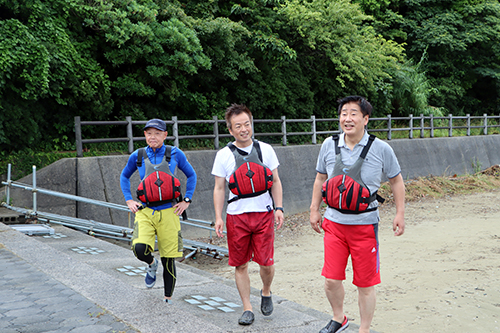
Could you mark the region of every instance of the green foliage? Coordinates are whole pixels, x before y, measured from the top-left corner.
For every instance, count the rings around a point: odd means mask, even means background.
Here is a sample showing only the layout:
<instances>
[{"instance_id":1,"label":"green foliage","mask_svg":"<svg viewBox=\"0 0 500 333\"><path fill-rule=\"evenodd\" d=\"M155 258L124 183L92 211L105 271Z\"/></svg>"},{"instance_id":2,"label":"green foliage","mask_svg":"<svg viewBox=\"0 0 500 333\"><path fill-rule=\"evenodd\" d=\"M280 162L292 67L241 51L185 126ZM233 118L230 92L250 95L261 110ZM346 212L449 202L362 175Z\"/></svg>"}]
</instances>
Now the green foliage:
<instances>
[{"instance_id":1,"label":"green foliage","mask_svg":"<svg viewBox=\"0 0 500 333\"><path fill-rule=\"evenodd\" d=\"M221 119L226 107L232 103L244 103L248 105L256 118L275 118L284 115L290 116L300 114L310 115L314 108L311 91L308 85L308 80L302 72L294 49L288 42L290 29L286 24L284 17L276 12L274 8L278 1L243 1L236 5L222 1L187 1L185 5L186 14L195 16L198 20L196 28L205 52L211 57L213 66L210 70L199 74L204 79L194 78L192 87L197 93L197 101L202 96L206 97L199 110L203 114L202 119L208 119L212 115L218 115ZM192 101L181 96L185 105L192 105ZM190 97L194 92L188 92L184 97Z\"/></svg>"},{"instance_id":2,"label":"green foliage","mask_svg":"<svg viewBox=\"0 0 500 333\"><path fill-rule=\"evenodd\" d=\"M422 64L425 59L425 54L418 64L414 65L412 60L407 61L394 75L394 79L392 96L392 105L394 108L396 116L406 116L412 114L417 116L421 114L428 115L432 113L438 117L442 114L436 114L428 105L428 97L431 92L431 87L425 73L421 71Z\"/></svg>"},{"instance_id":3,"label":"green foliage","mask_svg":"<svg viewBox=\"0 0 500 333\"><path fill-rule=\"evenodd\" d=\"M378 34L380 34L387 39L396 41L401 43L407 40L407 33L400 28L404 21L403 17L399 12L399 0L354 0L351 2L359 4L362 10L368 15L373 16L373 21L365 22L365 24L373 27Z\"/></svg>"},{"instance_id":4,"label":"green foliage","mask_svg":"<svg viewBox=\"0 0 500 333\"><path fill-rule=\"evenodd\" d=\"M40 169L62 158L76 157L76 153L67 152L65 153L59 153L49 152L49 153L34 151L29 148L27 148L19 152L14 152L2 158L0 164L0 174L5 175L7 174L7 168L8 164L11 164L12 180L17 180L27 175L31 174L33 170L33 165Z\"/></svg>"},{"instance_id":5,"label":"green foliage","mask_svg":"<svg viewBox=\"0 0 500 333\"><path fill-rule=\"evenodd\" d=\"M431 105L444 107L456 115L468 113L475 114L476 110L480 112L498 113L500 97L500 5L498 1L482 0L474 1L408 0L403 2L400 10L404 17L404 23L402 27L408 35L408 54L416 61L427 49L428 59L424 65L424 69L427 73L431 84L434 89L429 99Z\"/></svg>"},{"instance_id":6,"label":"green foliage","mask_svg":"<svg viewBox=\"0 0 500 333\"><path fill-rule=\"evenodd\" d=\"M87 114L90 118L101 119L108 114L112 106L109 83L103 71L99 67L97 61L86 52L87 44L78 42L74 33L66 29L72 22L70 10L75 8L73 3L64 3L64 11L60 1L55 1L48 5L41 1L0 1L0 11L2 15L0 22L0 33L2 37L0 44L0 101L0 150L18 150L29 145L50 144L54 138L70 134L73 129L73 116L80 112Z\"/></svg>"},{"instance_id":7,"label":"green foliage","mask_svg":"<svg viewBox=\"0 0 500 333\"><path fill-rule=\"evenodd\" d=\"M281 8L281 12L286 15L291 25L296 28L304 43L305 51L309 56L314 55L315 59L325 57L332 65L321 63L331 69L329 76L334 78L339 88L335 98L343 97L348 94L356 94L363 95L375 100L378 93L387 94L389 90L386 84L391 78L390 72L396 70L399 61L403 59L403 48L395 42L387 40L376 34L370 26L363 26L363 22L372 19L366 15L355 5L346 0L335 1L317 0L306 2L293 0Z\"/></svg>"},{"instance_id":8,"label":"green foliage","mask_svg":"<svg viewBox=\"0 0 500 333\"><path fill-rule=\"evenodd\" d=\"M8 164L11 164L11 178L15 181L32 173L34 165L38 170L64 158L76 158L76 152L72 144L67 141L64 137L62 142L54 142L53 147L54 151L38 151L31 148L24 148L23 150L7 154L4 152L0 152L0 173L3 177L7 177ZM84 150L84 157L128 154L127 149L127 145L123 143L99 143L93 144L93 149L88 149ZM137 148L144 146L144 142L138 142ZM73 150L65 150L70 147Z\"/></svg>"},{"instance_id":9,"label":"green foliage","mask_svg":"<svg viewBox=\"0 0 500 333\"><path fill-rule=\"evenodd\" d=\"M237 2L218 0L0 0L0 150L4 155L28 147L37 151L66 150L73 146L74 116L80 116L82 120L122 120L129 115L135 120L152 118L211 119L215 115L222 119L227 106L232 103L246 103L257 118L308 118L312 115L323 118L336 118L337 98L353 94L364 95L374 104L374 116L437 113L469 114L496 113L500 112L500 3L492 0L457 1L445 0L242 0ZM100 127L83 128L83 137L124 137L123 126ZM211 130L207 124L197 124L182 130L184 135L198 134ZM307 130L307 124L297 124L297 131ZM201 146L207 144L206 140L199 140Z\"/></svg>"}]
</instances>

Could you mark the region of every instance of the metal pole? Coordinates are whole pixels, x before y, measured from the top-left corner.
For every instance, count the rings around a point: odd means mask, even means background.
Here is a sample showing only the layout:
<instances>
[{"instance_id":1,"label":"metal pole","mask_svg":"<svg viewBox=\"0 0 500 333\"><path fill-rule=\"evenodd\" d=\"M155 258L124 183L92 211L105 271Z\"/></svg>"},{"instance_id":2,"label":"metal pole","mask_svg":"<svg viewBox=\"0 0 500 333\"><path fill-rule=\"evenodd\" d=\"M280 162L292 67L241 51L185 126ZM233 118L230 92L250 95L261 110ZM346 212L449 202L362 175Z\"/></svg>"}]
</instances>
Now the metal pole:
<instances>
[{"instance_id":1,"label":"metal pole","mask_svg":"<svg viewBox=\"0 0 500 333\"><path fill-rule=\"evenodd\" d=\"M312 116L311 117L311 130L313 134L312 135L312 144L316 144L317 143L316 140L317 139L316 132L316 120L314 115Z\"/></svg>"},{"instance_id":2,"label":"metal pole","mask_svg":"<svg viewBox=\"0 0 500 333\"><path fill-rule=\"evenodd\" d=\"M196 222L198 223L207 224L213 226L216 224L213 222L201 220L190 218L187 219L190 221Z\"/></svg>"},{"instance_id":3,"label":"metal pole","mask_svg":"<svg viewBox=\"0 0 500 333\"><path fill-rule=\"evenodd\" d=\"M409 123L410 127L409 138L412 139L413 139L413 114L410 114L409 117L410 118Z\"/></svg>"},{"instance_id":4,"label":"metal pole","mask_svg":"<svg viewBox=\"0 0 500 333\"><path fill-rule=\"evenodd\" d=\"M11 175L11 165L9 162L8 166L7 175L7 180L6 197L6 201L10 206L10 193Z\"/></svg>"},{"instance_id":5,"label":"metal pole","mask_svg":"<svg viewBox=\"0 0 500 333\"><path fill-rule=\"evenodd\" d=\"M37 212L36 214L32 211L16 207L9 206L5 204L1 204L9 209L28 215L36 215L39 220L71 227L85 232L93 236L98 236L111 238L130 241L133 234L133 229L93 221L70 217L44 212ZM213 245L184 239L184 249L199 248L203 254L211 253L215 255L221 255L223 256L227 254L227 250Z\"/></svg>"},{"instance_id":6,"label":"metal pole","mask_svg":"<svg viewBox=\"0 0 500 333\"><path fill-rule=\"evenodd\" d=\"M392 126L391 128L392 123L391 119L391 115L388 115L387 118L388 119L387 122L388 132L387 136L387 140L391 140L392 136Z\"/></svg>"},{"instance_id":7,"label":"metal pole","mask_svg":"<svg viewBox=\"0 0 500 333\"><path fill-rule=\"evenodd\" d=\"M452 114L449 114L449 137L452 137L453 133L452 134L453 122Z\"/></svg>"},{"instance_id":8,"label":"metal pole","mask_svg":"<svg viewBox=\"0 0 500 333\"><path fill-rule=\"evenodd\" d=\"M75 119L75 135L76 143L77 157L83 157L82 137L81 130L81 123L80 116L76 116Z\"/></svg>"},{"instance_id":9,"label":"metal pole","mask_svg":"<svg viewBox=\"0 0 500 333\"><path fill-rule=\"evenodd\" d=\"M134 149L133 135L132 120L131 116L126 116L126 121L128 122L127 127L127 137L129 141L128 142L128 153L131 154L133 153Z\"/></svg>"},{"instance_id":10,"label":"metal pole","mask_svg":"<svg viewBox=\"0 0 500 333\"><path fill-rule=\"evenodd\" d=\"M177 147L179 147L179 140L178 125L177 116L172 116L172 121L174 122L173 127L173 136L175 137L174 141L174 145Z\"/></svg>"},{"instance_id":11,"label":"metal pole","mask_svg":"<svg viewBox=\"0 0 500 333\"><path fill-rule=\"evenodd\" d=\"M281 125L282 129L281 127L283 137L282 138L282 145L285 146L287 145L287 137L286 120L286 116L281 116L282 126Z\"/></svg>"},{"instance_id":12,"label":"metal pole","mask_svg":"<svg viewBox=\"0 0 500 333\"><path fill-rule=\"evenodd\" d=\"M216 230L213 228L202 226L195 224L184 221L182 221L182 224L187 225L194 226L202 229L211 230Z\"/></svg>"},{"instance_id":13,"label":"metal pole","mask_svg":"<svg viewBox=\"0 0 500 333\"><path fill-rule=\"evenodd\" d=\"M420 138L424 138L424 131L425 123L425 119L423 114L420 114Z\"/></svg>"},{"instance_id":14,"label":"metal pole","mask_svg":"<svg viewBox=\"0 0 500 333\"><path fill-rule=\"evenodd\" d=\"M255 133L254 120L253 115L251 121L252 135L252 139L255 139Z\"/></svg>"},{"instance_id":15,"label":"metal pole","mask_svg":"<svg viewBox=\"0 0 500 333\"><path fill-rule=\"evenodd\" d=\"M484 118L483 122L484 126L484 132L483 130L484 135L487 135L488 133L488 129L487 125L488 127L487 120L487 114L485 114L487 113L483 114Z\"/></svg>"},{"instance_id":16,"label":"metal pole","mask_svg":"<svg viewBox=\"0 0 500 333\"><path fill-rule=\"evenodd\" d=\"M434 136L434 117L432 113L430 116L430 137L433 138Z\"/></svg>"},{"instance_id":17,"label":"metal pole","mask_svg":"<svg viewBox=\"0 0 500 333\"><path fill-rule=\"evenodd\" d=\"M64 193L48 190L41 188L35 188L25 184L18 183L12 182L12 186L15 187L22 188L26 190L30 190L34 192L37 192L63 198L73 200L97 205L120 210L129 212L130 211L128 207L124 205L121 205L113 203L96 200ZM2 184L6 184L3 181Z\"/></svg>"},{"instance_id":18,"label":"metal pole","mask_svg":"<svg viewBox=\"0 0 500 333\"><path fill-rule=\"evenodd\" d=\"M214 133L214 146L217 151L219 148L219 133L218 122L218 118L217 116L213 116L214 124L214 129L213 127Z\"/></svg>"},{"instance_id":19,"label":"metal pole","mask_svg":"<svg viewBox=\"0 0 500 333\"><path fill-rule=\"evenodd\" d=\"M32 189L33 197L33 210L36 214L37 210L37 199L36 180L36 167L37 166L33 165L32 170L32 179L33 185Z\"/></svg>"},{"instance_id":20,"label":"metal pole","mask_svg":"<svg viewBox=\"0 0 500 333\"><path fill-rule=\"evenodd\" d=\"M470 127L471 123L470 114L468 114L466 115L467 119L467 136L470 136L471 134L471 129Z\"/></svg>"}]
</instances>

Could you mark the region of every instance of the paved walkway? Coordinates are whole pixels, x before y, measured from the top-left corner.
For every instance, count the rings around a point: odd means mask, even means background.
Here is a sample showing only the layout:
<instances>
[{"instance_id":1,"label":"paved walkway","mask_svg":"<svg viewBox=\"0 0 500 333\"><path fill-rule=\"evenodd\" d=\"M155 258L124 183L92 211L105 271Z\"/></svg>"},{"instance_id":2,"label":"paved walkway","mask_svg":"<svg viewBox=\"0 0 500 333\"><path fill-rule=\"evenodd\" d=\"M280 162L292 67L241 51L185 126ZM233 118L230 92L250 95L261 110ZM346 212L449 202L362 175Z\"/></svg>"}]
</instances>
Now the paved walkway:
<instances>
[{"instance_id":1,"label":"paved walkway","mask_svg":"<svg viewBox=\"0 0 500 333\"><path fill-rule=\"evenodd\" d=\"M0 278L0 331L4 333L17 332L80 332L84 333L113 332L137 332L137 330L124 323L78 293L35 268L5 248L0 248L0 270L2 274Z\"/></svg>"},{"instance_id":2,"label":"paved walkway","mask_svg":"<svg viewBox=\"0 0 500 333\"><path fill-rule=\"evenodd\" d=\"M163 302L163 284L159 273L159 280L154 288L148 290L144 284L144 265L134 257L131 250L68 228L52 224L56 234L49 237L25 235L0 222L0 332L7 332L128 332L156 333L161 332L211 332L317 332L331 319L329 315L273 295L275 310L271 316L265 318L260 312L259 290L252 290L251 298L256 318L253 325L246 327L238 325L237 321L242 312L241 303L234 281L221 278L181 263L177 264L178 278L173 304L169 305ZM352 323L347 332L357 332L357 326Z\"/></svg>"}]
</instances>

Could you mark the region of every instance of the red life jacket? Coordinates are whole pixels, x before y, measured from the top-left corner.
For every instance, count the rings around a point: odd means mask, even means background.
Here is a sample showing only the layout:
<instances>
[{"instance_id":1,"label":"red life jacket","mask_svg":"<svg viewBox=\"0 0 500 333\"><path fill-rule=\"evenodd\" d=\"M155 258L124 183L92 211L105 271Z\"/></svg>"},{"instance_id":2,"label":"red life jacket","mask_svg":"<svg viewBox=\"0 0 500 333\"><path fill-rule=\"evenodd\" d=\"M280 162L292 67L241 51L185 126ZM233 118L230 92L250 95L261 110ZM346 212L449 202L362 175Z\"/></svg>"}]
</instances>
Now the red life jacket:
<instances>
[{"instance_id":1,"label":"red life jacket","mask_svg":"<svg viewBox=\"0 0 500 333\"><path fill-rule=\"evenodd\" d=\"M229 190L237 196L229 200L228 203L244 198L256 197L270 190L273 184L273 178L272 171L262 163L262 154L258 140L254 140L252 149L249 153L237 148L233 143L229 143L228 146L232 152L235 158L235 169L231 175L229 181Z\"/></svg>"},{"instance_id":2,"label":"red life jacket","mask_svg":"<svg viewBox=\"0 0 500 333\"><path fill-rule=\"evenodd\" d=\"M152 164L150 161L144 148L139 149L138 152L137 167L142 166L142 160L144 157L145 165L145 174L137 189L137 198L148 206L158 206L169 202L176 203L181 194L180 181L174 176L170 170L169 165L171 158L171 146L165 145L165 159L159 164Z\"/></svg>"},{"instance_id":3,"label":"red life jacket","mask_svg":"<svg viewBox=\"0 0 500 333\"><path fill-rule=\"evenodd\" d=\"M368 208L370 203L376 200L382 202L386 201L376 193L371 194L369 189L361 178L361 168L367 154L372 144L375 139L375 135L370 135L367 145L363 149L357 161L352 166L346 166L342 161L341 153L338 144L339 136L335 134L332 138L334 142L336 158L334 169L332 177L323 183L322 190L322 197L324 202L330 207L346 214L358 214L376 210L378 207Z\"/></svg>"}]
</instances>

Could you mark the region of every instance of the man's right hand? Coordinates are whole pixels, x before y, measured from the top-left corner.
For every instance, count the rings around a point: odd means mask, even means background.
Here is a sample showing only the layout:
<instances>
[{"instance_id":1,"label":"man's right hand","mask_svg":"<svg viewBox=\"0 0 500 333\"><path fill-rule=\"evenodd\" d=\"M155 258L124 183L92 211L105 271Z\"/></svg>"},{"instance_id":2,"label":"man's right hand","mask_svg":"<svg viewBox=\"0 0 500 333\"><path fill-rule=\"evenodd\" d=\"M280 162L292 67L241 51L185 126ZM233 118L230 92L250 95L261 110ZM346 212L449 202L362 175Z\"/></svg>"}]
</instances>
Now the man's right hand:
<instances>
[{"instance_id":1,"label":"man's right hand","mask_svg":"<svg viewBox=\"0 0 500 333\"><path fill-rule=\"evenodd\" d=\"M136 213L139 209L139 207L142 207L142 203L136 202L138 201L131 200L127 200L126 203L128 207L132 213Z\"/></svg>"},{"instance_id":2,"label":"man's right hand","mask_svg":"<svg viewBox=\"0 0 500 333\"><path fill-rule=\"evenodd\" d=\"M310 213L310 222L311 226L316 232L321 233L322 217L319 211L320 210L311 210Z\"/></svg>"}]
</instances>

